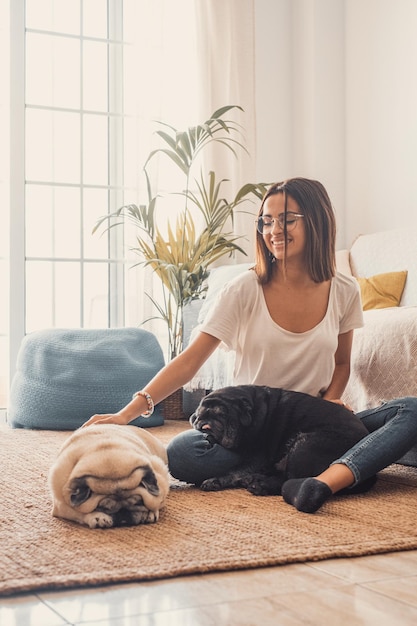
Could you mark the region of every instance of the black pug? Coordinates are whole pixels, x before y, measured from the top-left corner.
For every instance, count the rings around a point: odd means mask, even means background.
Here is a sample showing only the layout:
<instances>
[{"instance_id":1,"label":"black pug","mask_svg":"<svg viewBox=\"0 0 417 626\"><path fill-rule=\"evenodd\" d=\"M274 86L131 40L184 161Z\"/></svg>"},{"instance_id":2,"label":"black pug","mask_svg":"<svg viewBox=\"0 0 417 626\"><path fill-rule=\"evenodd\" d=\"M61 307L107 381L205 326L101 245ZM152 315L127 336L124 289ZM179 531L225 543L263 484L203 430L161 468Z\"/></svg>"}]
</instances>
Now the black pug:
<instances>
[{"instance_id":1,"label":"black pug","mask_svg":"<svg viewBox=\"0 0 417 626\"><path fill-rule=\"evenodd\" d=\"M209 441L238 452L245 461L226 475L209 478L200 485L201 490L210 491L232 488L245 488L255 495L280 495L283 484L290 479L298 479L316 476L366 435L368 431L357 416L345 407L304 393L258 385L242 385L227 387L210 393L203 398L190 420L191 426L205 434ZM349 489L349 494L368 491L377 480L374 475L353 488ZM306 512L312 512L289 501L283 493L287 502ZM328 491L327 496L331 495L330 489L320 481L314 480ZM288 484L300 482L290 480Z\"/></svg>"}]
</instances>

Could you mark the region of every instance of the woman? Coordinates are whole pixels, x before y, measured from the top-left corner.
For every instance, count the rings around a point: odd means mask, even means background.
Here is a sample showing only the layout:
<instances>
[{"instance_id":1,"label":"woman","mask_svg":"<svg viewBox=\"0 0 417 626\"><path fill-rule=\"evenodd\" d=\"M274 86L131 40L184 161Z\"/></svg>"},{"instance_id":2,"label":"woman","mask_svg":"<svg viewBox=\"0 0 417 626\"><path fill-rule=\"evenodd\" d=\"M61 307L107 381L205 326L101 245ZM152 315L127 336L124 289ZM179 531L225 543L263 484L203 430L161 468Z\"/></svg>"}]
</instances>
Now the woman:
<instances>
[{"instance_id":1,"label":"woman","mask_svg":"<svg viewBox=\"0 0 417 626\"><path fill-rule=\"evenodd\" d=\"M293 178L272 186L263 199L257 221L256 260L254 268L232 280L221 292L192 343L153 378L144 390L135 394L131 402L116 414L94 416L85 424L109 422L126 424L141 414L149 414L155 405L191 379L220 344L236 352L234 384L259 384L301 391L339 403L349 378L351 349L354 329L363 325L360 295L356 281L335 272L335 217L328 194L320 182L302 178ZM281 491L285 500L301 511L314 512L334 493L344 488L352 487L397 460L417 442L417 398L410 397L387 402L375 409L358 413L371 433L317 477L288 480ZM236 452L209 443L202 433L191 429L173 439L168 446L169 469L174 477L197 485L207 478L225 473L241 462Z\"/></svg>"}]
</instances>

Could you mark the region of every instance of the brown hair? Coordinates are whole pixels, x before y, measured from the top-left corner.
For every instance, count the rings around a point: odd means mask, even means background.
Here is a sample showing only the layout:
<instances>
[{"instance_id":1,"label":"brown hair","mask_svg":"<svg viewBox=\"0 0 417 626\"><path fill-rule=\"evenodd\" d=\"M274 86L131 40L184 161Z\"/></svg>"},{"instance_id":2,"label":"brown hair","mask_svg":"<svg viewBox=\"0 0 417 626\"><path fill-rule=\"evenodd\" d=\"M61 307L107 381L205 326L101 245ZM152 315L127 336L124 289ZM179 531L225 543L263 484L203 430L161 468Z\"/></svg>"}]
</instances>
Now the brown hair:
<instances>
[{"instance_id":1,"label":"brown hair","mask_svg":"<svg viewBox=\"0 0 417 626\"><path fill-rule=\"evenodd\" d=\"M331 202L326 190L320 182L304 178L294 178L274 184L270 187L264 196L257 216L262 215L265 202L269 197L278 193L284 194L285 204L285 213L287 209L287 195L294 199L297 203L303 216L306 236L306 244L305 255L308 272L312 280L319 283L332 278L335 274L335 248L336 228L335 217ZM257 230L256 235L256 264L254 269L261 283L265 284L269 282L272 276L274 259L266 246L262 235ZM285 248L284 265L285 271L286 250Z\"/></svg>"}]
</instances>

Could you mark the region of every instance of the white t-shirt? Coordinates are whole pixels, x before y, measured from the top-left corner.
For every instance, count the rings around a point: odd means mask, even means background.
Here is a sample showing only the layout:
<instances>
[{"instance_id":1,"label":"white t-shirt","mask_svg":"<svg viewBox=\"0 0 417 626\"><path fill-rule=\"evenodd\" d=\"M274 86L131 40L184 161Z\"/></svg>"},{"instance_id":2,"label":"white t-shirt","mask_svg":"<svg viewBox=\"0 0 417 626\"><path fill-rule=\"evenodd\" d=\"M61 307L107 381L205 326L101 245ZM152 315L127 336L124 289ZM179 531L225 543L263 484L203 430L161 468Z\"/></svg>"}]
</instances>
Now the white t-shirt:
<instances>
[{"instance_id":1,"label":"white t-shirt","mask_svg":"<svg viewBox=\"0 0 417 626\"><path fill-rule=\"evenodd\" d=\"M320 323L306 332L296 333L283 329L271 319L265 300L262 287L254 271L249 270L230 281L218 295L199 330L220 339L224 349L235 351L234 384L252 384L265 385L303 392L318 396L328 388L334 372L336 352L339 334L364 326L359 287L355 279L337 273L331 282L327 311Z\"/></svg>"}]
</instances>

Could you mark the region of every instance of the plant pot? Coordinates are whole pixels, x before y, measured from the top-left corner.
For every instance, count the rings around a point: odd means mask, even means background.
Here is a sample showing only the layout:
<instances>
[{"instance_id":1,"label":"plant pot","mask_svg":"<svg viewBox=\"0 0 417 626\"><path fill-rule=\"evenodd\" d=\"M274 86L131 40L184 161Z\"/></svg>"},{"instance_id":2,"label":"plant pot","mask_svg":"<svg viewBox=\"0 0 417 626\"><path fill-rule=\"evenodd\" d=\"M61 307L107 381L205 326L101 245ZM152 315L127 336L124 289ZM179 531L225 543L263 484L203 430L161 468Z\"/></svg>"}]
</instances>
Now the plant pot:
<instances>
[{"instance_id":1,"label":"plant pot","mask_svg":"<svg viewBox=\"0 0 417 626\"><path fill-rule=\"evenodd\" d=\"M170 420L183 420L188 418L184 415L183 408L183 392L182 388L177 390L163 401L163 414L165 419Z\"/></svg>"}]
</instances>

